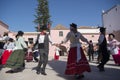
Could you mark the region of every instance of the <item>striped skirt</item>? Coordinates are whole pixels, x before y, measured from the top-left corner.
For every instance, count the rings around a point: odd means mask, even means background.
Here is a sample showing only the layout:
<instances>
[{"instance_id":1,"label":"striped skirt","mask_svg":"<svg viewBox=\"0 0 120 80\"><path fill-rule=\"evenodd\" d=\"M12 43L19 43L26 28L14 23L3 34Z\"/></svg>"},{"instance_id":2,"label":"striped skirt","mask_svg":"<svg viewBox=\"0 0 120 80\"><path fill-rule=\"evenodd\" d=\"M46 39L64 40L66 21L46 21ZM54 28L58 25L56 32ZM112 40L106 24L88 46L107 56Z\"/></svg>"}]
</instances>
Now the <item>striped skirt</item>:
<instances>
[{"instance_id":1,"label":"striped skirt","mask_svg":"<svg viewBox=\"0 0 120 80\"><path fill-rule=\"evenodd\" d=\"M81 47L80 50L81 48L80 52L81 50L81 59L80 59L78 63L77 61L77 47L73 47L75 48L70 48L70 49L67 62L67 66L65 72L66 75L70 75L81 74L86 71L88 72L92 72L91 71L89 64L83 51Z\"/></svg>"}]
</instances>

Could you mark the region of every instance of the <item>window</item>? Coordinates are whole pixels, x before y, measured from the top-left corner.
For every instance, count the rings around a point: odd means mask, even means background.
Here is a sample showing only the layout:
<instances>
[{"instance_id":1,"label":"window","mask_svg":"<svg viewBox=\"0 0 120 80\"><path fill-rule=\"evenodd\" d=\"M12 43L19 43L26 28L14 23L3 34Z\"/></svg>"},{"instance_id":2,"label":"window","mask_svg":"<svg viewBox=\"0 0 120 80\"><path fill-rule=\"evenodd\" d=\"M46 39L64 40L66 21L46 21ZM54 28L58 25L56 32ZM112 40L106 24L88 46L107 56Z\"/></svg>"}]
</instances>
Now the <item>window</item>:
<instances>
[{"instance_id":1,"label":"window","mask_svg":"<svg viewBox=\"0 0 120 80\"><path fill-rule=\"evenodd\" d=\"M94 35L91 36L94 37Z\"/></svg>"},{"instance_id":2,"label":"window","mask_svg":"<svg viewBox=\"0 0 120 80\"><path fill-rule=\"evenodd\" d=\"M59 31L59 36L62 37L63 35L63 31Z\"/></svg>"},{"instance_id":3,"label":"window","mask_svg":"<svg viewBox=\"0 0 120 80\"><path fill-rule=\"evenodd\" d=\"M116 11L117 13L117 8L115 9Z\"/></svg>"}]
</instances>

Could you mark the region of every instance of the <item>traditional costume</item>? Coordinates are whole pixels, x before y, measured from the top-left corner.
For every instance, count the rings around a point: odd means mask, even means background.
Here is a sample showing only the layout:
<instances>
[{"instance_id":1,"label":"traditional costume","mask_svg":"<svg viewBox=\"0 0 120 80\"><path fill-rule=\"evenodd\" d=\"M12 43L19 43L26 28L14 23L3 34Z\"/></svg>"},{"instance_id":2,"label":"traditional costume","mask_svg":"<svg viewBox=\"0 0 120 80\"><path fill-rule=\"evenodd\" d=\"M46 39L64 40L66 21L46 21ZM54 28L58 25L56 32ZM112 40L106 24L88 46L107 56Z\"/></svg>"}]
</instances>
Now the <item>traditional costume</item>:
<instances>
[{"instance_id":1,"label":"traditional costume","mask_svg":"<svg viewBox=\"0 0 120 80\"><path fill-rule=\"evenodd\" d=\"M16 70L18 70L20 68L24 67L24 61L25 53L23 49L26 48L27 48L27 44L25 42L23 37L22 37L24 33L22 31L18 31L18 35L17 33L18 37L17 40L15 42L15 46L16 46L14 51L12 53L7 61L6 66L7 67L12 68L12 70L6 72L6 73L13 72Z\"/></svg>"},{"instance_id":2,"label":"traditional costume","mask_svg":"<svg viewBox=\"0 0 120 80\"><path fill-rule=\"evenodd\" d=\"M5 43L9 40L8 33L4 33L4 34L3 38L0 34L0 57L1 57L4 51L4 47L3 49Z\"/></svg>"},{"instance_id":3,"label":"traditional costume","mask_svg":"<svg viewBox=\"0 0 120 80\"><path fill-rule=\"evenodd\" d=\"M105 28L103 27L101 27L100 30L101 33L98 40L99 48L99 54L103 55L102 56L101 63L97 66L99 69L99 71L104 71L104 66L109 60L110 55L107 48L107 41L105 35Z\"/></svg>"},{"instance_id":4,"label":"traditional costume","mask_svg":"<svg viewBox=\"0 0 120 80\"><path fill-rule=\"evenodd\" d=\"M109 49L111 53L115 63L116 64L120 65L120 48L117 46L120 45L120 43L115 39L111 40L113 41L109 41Z\"/></svg>"},{"instance_id":5,"label":"traditional costume","mask_svg":"<svg viewBox=\"0 0 120 80\"><path fill-rule=\"evenodd\" d=\"M59 60L60 52L60 48L58 47L56 47L54 56L54 60Z\"/></svg>"},{"instance_id":6,"label":"traditional costume","mask_svg":"<svg viewBox=\"0 0 120 80\"><path fill-rule=\"evenodd\" d=\"M2 56L1 55L0 61L2 65L5 65L7 60L8 60L8 59L12 52L15 47L15 46L14 42L8 42L10 43L6 43L4 46L4 50L5 49Z\"/></svg>"},{"instance_id":7,"label":"traditional costume","mask_svg":"<svg viewBox=\"0 0 120 80\"><path fill-rule=\"evenodd\" d=\"M80 39L85 42L88 42L86 38L84 38L80 32L75 33L74 34L71 30L67 35L64 41L62 41L62 43L66 43L69 39L70 41L70 48L67 61L67 66L65 72L66 75L72 75L81 74L86 71L89 72L91 71L89 64L84 53L80 42L79 41Z\"/></svg>"},{"instance_id":8,"label":"traditional costume","mask_svg":"<svg viewBox=\"0 0 120 80\"><path fill-rule=\"evenodd\" d=\"M52 43L49 33L45 32L44 33L44 29L46 32L47 29L47 27L45 26L42 27L43 33L42 31L39 35L38 33L37 39L34 46L38 45L38 49L40 54L40 59L38 63L37 70L36 74L37 73L38 74L42 73L40 74L47 75L45 71L46 66L48 62L49 46L49 41L52 45Z\"/></svg>"},{"instance_id":9,"label":"traditional costume","mask_svg":"<svg viewBox=\"0 0 120 80\"><path fill-rule=\"evenodd\" d=\"M3 48L5 43L1 41L0 42L0 59L2 55L4 50Z\"/></svg>"}]
</instances>

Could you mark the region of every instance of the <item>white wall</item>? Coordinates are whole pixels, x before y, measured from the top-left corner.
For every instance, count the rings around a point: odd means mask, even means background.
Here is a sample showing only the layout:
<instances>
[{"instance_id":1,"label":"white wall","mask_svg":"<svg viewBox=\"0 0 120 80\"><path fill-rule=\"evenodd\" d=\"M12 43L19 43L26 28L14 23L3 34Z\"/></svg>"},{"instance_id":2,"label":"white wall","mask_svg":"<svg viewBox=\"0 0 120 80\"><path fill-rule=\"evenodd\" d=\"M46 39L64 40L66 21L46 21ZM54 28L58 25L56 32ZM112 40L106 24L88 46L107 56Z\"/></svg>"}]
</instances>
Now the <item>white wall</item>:
<instances>
[{"instance_id":1,"label":"white wall","mask_svg":"<svg viewBox=\"0 0 120 80\"><path fill-rule=\"evenodd\" d=\"M109 10L104 13L103 14L103 26L107 28L106 29L107 33L111 33L111 32L120 30L120 5L117 5L115 6Z\"/></svg>"},{"instance_id":2,"label":"white wall","mask_svg":"<svg viewBox=\"0 0 120 80\"><path fill-rule=\"evenodd\" d=\"M79 32L84 33L99 33L99 29L95 28L97 29L78 29Z\"/></svg>"}]
</instances>

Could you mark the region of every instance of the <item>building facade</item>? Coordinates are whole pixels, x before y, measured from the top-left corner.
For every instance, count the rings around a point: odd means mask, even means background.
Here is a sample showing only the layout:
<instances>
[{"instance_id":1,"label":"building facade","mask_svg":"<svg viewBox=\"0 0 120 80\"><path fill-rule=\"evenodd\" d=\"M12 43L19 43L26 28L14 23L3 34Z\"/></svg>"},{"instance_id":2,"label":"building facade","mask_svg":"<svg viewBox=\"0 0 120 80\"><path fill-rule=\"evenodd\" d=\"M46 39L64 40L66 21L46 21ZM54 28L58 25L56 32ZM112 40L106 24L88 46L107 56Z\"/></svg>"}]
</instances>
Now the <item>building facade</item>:
<instances>
[{"instance_id":1,"label":"building facade","mask_svg":"<svg viewBox=\"0 0 120 80\"><path fill-rule=\"evenodd\" d=\"M117 40L120 41L120 35L119 37L120 33L120 5L116 5L114 6L110 9L102 13L103 22L103 26L106 27L106 30L108 34L110 33L114 33L116 37Z\"/></svg>"},{"instance_id":2,"label":"building facade","mask_svg":"<svg viewBox=\"0 0 120 80\"><path fill-rule=\"evenodd\" d=\"M1 20L0 22L0 35L4 34L4 32L9 32L9 26L3 22Z\"/></svg>"},{"instance_id":3,"label":"building facade","mask_svg":"<svg viewBox=\"0 0 120 80\"><path fill-rule=\"evenodd\" d=\"M54 43L60 43L63 39L64 41L64 39L69 31L69 28L64 27L66 26L61 25L57 25L57 26L53 28L50 30L50 34L51 38ZM89 40L92 40L94 42L92 43L97 43L99 35L99 29L95 28L87 27L78 27L78 31L82 33L84 37L85 37ZM35 43L37 36L38 33L39 35L39 32L24 32L24 36L23 36L25 40L25 41L29 41L29 39L32 39ZM55 48L57 47L51 45L50 43L49 50L49 56L54 56L55 52ZM16 37L17 32L13 32L8 30L4 30L5 31L3 32L9 31L9 36L15 40L15 35ZM64 49L68 50L69 48L69 43L70 45L69 40L67 43L62 45ZM83 45L87 45L83 42L82 43ZM3 30L1 30L2 28L0 29L2 32Z\"/></svg>"}]
</instances>

